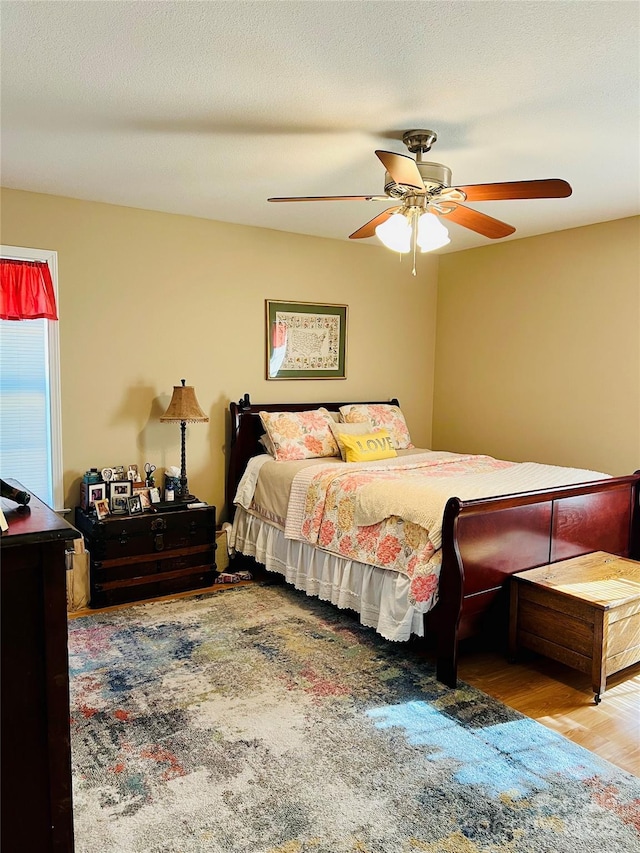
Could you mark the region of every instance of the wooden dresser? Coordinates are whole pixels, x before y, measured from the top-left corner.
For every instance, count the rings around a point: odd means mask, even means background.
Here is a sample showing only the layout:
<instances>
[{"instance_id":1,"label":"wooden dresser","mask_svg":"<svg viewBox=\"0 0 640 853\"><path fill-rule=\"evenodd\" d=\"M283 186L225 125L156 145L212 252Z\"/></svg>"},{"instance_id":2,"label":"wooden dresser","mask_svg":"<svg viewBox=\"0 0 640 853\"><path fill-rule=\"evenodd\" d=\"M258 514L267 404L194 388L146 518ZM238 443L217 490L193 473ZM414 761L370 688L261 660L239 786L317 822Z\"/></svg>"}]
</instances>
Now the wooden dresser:
<instances>
[{"instance_id":1,"label":"wooden dresser","mask_svg":"<svg viewBox=\"0 0 640 853\"><path fill-rule=\"evenodd\" d=\"M12 501L0 499L9 527L0 540L1 622L1 845L3 853L24 853L28 851L66 853L74 850L71 774L65 551L70 541L81 534L33 495L28 508L20 509ZM10 484L23 489L21 484L10 479Z\"/></svg>"}]
</instances>

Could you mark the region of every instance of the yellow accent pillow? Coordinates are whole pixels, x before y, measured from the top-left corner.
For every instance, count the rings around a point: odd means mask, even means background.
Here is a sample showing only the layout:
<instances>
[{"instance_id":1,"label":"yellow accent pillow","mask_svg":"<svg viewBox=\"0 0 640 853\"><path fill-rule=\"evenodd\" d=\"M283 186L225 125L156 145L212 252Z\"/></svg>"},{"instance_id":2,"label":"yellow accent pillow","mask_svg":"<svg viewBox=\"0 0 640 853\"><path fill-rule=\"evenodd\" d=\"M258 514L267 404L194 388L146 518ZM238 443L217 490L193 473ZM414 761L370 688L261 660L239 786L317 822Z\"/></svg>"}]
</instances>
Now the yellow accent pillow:
<instances>
[{"instance_id":1,"label":"yellow accent pillow","mask_svg":"<svg viewBox=\"0 0 640 853\"><path fill-rule=\"evenodd\" d=\"M398 456L388 430L381 430L361 435L354 435L340 434L340 440L345 447L346 462L361 462L381 460Z\"/></svg>"},{"instance_id":2,"label":"yellow accent pillow","mask_svg":"<svg viewBox=\"0 0 640 853\"><path fill-rule=\"evenodd\" d=\"M375 431L373 424L369 421L355 423L343 423L337 422L329 425L338 445L342 460L346 462L346 451L341 439L341 435L359 436L371 433Z\"/></svg>"}]
</instances>

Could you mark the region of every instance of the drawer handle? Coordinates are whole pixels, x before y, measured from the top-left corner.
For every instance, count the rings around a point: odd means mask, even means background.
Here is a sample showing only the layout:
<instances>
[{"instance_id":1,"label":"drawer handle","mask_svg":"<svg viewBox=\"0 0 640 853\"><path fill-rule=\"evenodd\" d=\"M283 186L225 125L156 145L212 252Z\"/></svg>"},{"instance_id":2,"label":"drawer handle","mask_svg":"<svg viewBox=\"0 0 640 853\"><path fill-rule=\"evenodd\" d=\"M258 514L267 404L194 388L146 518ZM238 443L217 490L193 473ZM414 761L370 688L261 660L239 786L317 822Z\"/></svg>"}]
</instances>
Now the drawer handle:
<instances>
[{"instance_id":1,"label":"drawer handle","mask_svg":"<svg viewBox=\"0 0 640 853\"><path fill-rule=\"evenodd\" d=\"M162 530L166 530L167 526L167 521L163 518L158 518L151 521L151 531Z\"/></svg>"},{"instance_id":2,"label":"drawer handle","mask_svg":"<svg viewBox=\"0 0 640 853\"><path fill-rule=\"evenodd\" d=\"M195 521L190 522L189 535L192 536L196 535L197 531L197 525Z\"/></svg>"},{"instance_id":3,"label":"drawer handle","mask_svg":"<svg viewBox=\"0 0 640 853\"><path fill-rule=\"evenodd\" d=\"M154 546L156 551L160 551L164 550L164 541L163 534L159 532L154 538Z\"/></svg>"},{"instance_id":4,"label":"drawer handle","mask_svg":"<svg viewBox=\"0 0 640 853\"><path fill-rule=\"evenodd\" d=\"M129 538L129 535L126 529L123 529L121 532L119 541L121 546L125 546L128 542Z\"/></svg>"}]
</instances>

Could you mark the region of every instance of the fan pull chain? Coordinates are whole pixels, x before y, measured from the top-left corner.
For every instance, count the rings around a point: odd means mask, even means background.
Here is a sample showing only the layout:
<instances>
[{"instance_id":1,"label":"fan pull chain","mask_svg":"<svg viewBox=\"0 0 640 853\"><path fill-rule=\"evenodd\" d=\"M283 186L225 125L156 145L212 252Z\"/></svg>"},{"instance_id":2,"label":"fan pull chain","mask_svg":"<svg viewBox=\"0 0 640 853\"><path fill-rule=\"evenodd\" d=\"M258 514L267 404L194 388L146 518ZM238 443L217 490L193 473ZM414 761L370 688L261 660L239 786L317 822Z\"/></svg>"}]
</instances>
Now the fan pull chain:
<instances>
[{"instance_id":1,"label":"fan pull chain","mask_svg":"<svg viewBox=\"0 0 640 853\"><path fill-rule=\"evenodd\" d=\"M416 257L417 245L418 215L417 211L413 210L411 219L412 229L412 255L413 261L412 270L412 274L415 278L416 274Z\"/></svg>"}]
</instances>

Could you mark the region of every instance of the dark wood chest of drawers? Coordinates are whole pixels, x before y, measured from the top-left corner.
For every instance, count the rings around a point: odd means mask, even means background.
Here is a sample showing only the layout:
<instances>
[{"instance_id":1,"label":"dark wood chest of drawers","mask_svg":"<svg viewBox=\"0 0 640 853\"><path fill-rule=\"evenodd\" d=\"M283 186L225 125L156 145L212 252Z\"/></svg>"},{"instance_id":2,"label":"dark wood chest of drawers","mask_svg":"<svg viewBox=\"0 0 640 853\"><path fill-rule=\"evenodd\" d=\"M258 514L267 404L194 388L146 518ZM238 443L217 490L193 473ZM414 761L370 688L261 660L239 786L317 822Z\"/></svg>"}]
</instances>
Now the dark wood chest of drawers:
<instances>
[{"instance_id":1,"label":"dark wood chest of drawers","mask_svg":"<svg viewBox=\"0 0 640 853\"><path fill-rule=\"evenodd\" d=\"M215 542L216 508L209 506L191 509L175 509L132 516L111 515L102 521L76 507L75 525L84 535L87 549L90 553L90 603L93 608L170 594L211 585L215 578Z\"/></svg>"},{"instance_id":2,"label":"dark wood chest of drawers","mask_svg":"<svg viewBox=\"0 0 640 853\"><path fill-rule=\"evenodd\" d=\"M0 664L1 725L0 736L2 745L0 845L3 853L74 853L73 827L67 627L65 551L80 534L33 494L28 509L20 509L11 501L0 499L10 528L0 538L1 659ZM23 486L12 479L10 484L23 491Z\"/></svg>"}]
</instances>

